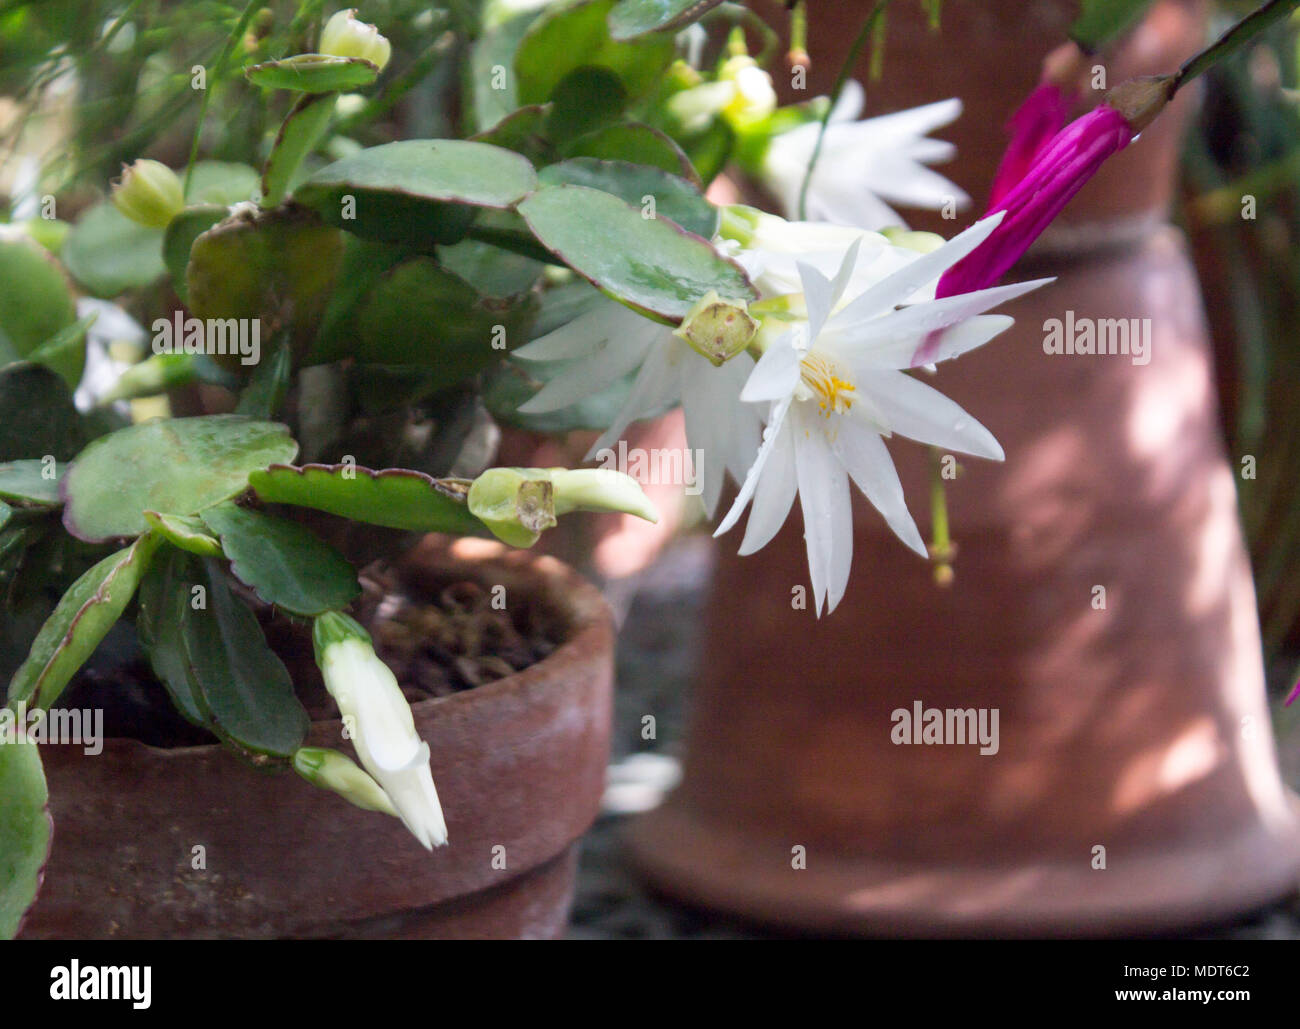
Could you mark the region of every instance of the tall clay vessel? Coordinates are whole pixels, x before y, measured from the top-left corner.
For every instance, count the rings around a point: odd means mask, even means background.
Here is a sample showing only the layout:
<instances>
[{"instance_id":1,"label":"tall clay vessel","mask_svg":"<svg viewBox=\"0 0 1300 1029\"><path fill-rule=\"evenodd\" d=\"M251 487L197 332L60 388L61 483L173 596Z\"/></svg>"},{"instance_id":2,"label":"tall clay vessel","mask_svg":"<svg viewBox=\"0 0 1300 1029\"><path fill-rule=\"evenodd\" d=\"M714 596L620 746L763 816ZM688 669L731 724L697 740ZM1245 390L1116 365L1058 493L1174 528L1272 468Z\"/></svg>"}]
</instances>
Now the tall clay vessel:
<instances>
[{"instance_id":1,"label":"tall clay vessel","mask_svg":"<svg viewBox=\"0 0 1300 1029\"><path fill-rule=\"evenodd\" d=\"M657 886L699 905L806 930L898 934L1097 934L1176 930L1241 914L1295 890L1300 869L1300 825L1277 771L1267 714L1253 588L1237 521L1233 475L1218 433L1211 361L1196 284L1178 234L1164 224L1183 110L1174 107L1102 172L1010 279L1057 275L1058 282L1009 306L1016 328L941 372L937 384L987 425L1005 446L1005 465L968 460L948 492L958 551L955 583L944 591L859 497L850 590L835 614L821 620L791 605L792 587L807 580L799 514L759 556L735 557L736 538L722 541L681 788L632 828L634 857ZM949 0L937 38L904 6L891 16L886 80L871 92L877 112L960 94L967 112L952 132L963 158L946 172L977 198L987 195L1005 116L1036 82L1039 58L1065 36L1075 5L1035 0L990 4ZM1108 68L1110 80L1167 70L1202 42L1201 4L1162 2ZM1045 354L1044 324L1073 312L1074 318L1125 318L1150 326L1150 359ZM893 743L894 711L927 708L997 711L997 748ZM928 488L923 447L890 444L922 531ZM812 23L812 50L828 80L857 11Z\"/></svg>"}]
</instances>

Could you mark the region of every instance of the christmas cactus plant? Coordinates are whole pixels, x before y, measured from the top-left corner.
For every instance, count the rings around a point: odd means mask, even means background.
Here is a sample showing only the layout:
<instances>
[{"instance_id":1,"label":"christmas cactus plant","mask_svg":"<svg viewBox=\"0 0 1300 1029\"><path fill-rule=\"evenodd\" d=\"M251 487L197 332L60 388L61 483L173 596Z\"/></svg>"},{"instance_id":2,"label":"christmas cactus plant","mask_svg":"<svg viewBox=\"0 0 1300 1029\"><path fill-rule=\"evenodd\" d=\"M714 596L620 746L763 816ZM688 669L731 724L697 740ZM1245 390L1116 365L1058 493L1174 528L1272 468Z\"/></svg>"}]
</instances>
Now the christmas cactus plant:
<instances>
[{"instance_id":1,"label":"christmas cactus plant","mask_svg":"<svg viewBox=\"0 0 1300 1029\"><path fill-rule=\"evenodd\" d=\"M883 440L891 435L990 460L1004 456L990 432L924 380L936 367L990 341L1012 322L994 309L1041 283L995 283L1107 156L1126 145L1182 83L1178 77L1117 88L1079 121L1018 142L1017 163L990 214L949 239L905 230L895 207L925 207L956 215L970 200L929 165L952 158L952 147L930 136L960 113L957 100L861 121L862 89L842 76L836 94L780 108L771 76L785 73L801 89L804 4L794 4L789 64L778 66L772 32L746 8L713 0L580 0L562 3L379 3L359 12L302 4L188 5L220 33L197 62L176 54L188 26L136 24L135 4L106 5L74 79L135 60L140 92L116 136L87 118L77 126L80 158L25 169L0 240L0 544L5 704L0 716L0 934L13 935L36 894L51 840L39 731L80 669L119 620L127 620L177 712L259 766L288 770L403 824L429 849L453 841L407 701L354 614L362 548L345 553L305 524L312 511L411 534L490 535L525 548L570 511L615 511L656 519L638 483L606 458L631 423L680 405L706 511L725 532L749 509L741 553L763 548L800 498L817 617L840 603L851 567L850 481L909 548L943 566L945 541L922 541ZM309 717L259 618L268 612L311 626L317 662L356 752L304 747ZM589 468L492 467L497 423L547 432L598 430ZM709 186L730 166L770 191L781 213L710 201ZM1080 25L1094 48L1119 32L1145 4L1096 2ZM168 161L169 111L196 114L193 142ZM386 135L375 128L399 105L424 132ZM111 184L94 169L125 140L134 148ZM83 200L67 222L48 180ZM37 59L23 66L36 97L49 69ZM721 505L728 477L740 488L729 509ZM86 206L87 176L107 197ZM884 24L873 8L859 44Z\"/></svg>"}]
</instances>

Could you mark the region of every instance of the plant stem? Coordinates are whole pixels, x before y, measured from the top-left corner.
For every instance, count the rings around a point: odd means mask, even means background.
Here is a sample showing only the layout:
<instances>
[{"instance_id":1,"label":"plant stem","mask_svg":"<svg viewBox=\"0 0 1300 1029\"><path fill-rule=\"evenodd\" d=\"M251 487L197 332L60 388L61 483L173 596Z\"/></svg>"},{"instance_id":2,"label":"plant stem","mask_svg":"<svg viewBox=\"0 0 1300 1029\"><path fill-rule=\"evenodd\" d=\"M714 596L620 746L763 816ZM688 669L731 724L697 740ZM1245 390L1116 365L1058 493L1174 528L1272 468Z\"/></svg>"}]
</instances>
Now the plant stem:
<instances>
[{"instance_id":1,"label":"plant stem","mask_svg":"<svg viewBox=\"0 0 1300 1029\"><path fill-rule=\"evenodd\" d=\"M217 59L205 84L204 95L202 100L186 169L184 187L188 192L200 144L202 130L212 93L217 87L220 76L253 16L260 7L262 0L249 0L234 27Z\"/></svg>"},{"instance_id":2,"label":"plant stem","mask_svg":"<svg viewBox=\"0 0 1300 1029\"><path fill-rule=\"evenodd\" d=\"M1269 0L1265 4L1231 28L1217 41L1186 61L1174 75L1171 85L1171 96L1186 83L1194 79L1240 48L1263 31L1292 12L1300 4L1300 0Z\"/></svg>"},{"instance_id":3,"label":"plant stem","mask_svg":"<svg viewBox=\"0 0 1300 1029\"><path fill-rule=\"evenodd\" d=\"M798 220L806 220L806 202L812 176L821 152L831 114L867 42L873 35L880 19L889 5L890 0L879 0L868 14L854 41L841 67L832 91L831 99L821 119L819 134L807 167L799 195L798 210Z\"/></svg>"},{"instance_id":4,"label":"plant stem","mask_svg":"<svg viewBox=\"0 0 1300 1029\"><path fill-rule=\"evenodd\" d=\"M951 583L954 575L951 563L955 551L951 541L945 485L942 466L944 456L938 448L930 447L929 454L931 488L932 540L929 546L930 556L935 562L934 574L937 585L945 586Z\"/></svg>"}]
</instances>

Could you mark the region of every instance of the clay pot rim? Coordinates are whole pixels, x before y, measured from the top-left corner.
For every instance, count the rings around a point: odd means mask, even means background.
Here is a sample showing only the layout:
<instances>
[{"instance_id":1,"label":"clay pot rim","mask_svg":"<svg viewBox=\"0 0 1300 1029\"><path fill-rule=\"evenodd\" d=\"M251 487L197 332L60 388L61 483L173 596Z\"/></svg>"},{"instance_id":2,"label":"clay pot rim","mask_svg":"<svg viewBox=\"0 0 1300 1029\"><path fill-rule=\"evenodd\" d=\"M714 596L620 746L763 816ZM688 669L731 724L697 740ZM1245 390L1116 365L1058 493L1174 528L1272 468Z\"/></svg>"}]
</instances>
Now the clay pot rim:
<instances>
[{"instance_id":1,"label":"clay pot rim","mask_svg":"<svg viewBox=\"0 0 1300 1029\"><path fill-rule=\"evenodd\" d=\"M553 669L561 665L580 667L591 655L612 647L613 630L610 610L600 590L559 559L510 547L496 541L470 537L454 538L429 533L396 563L416 573L433 568L482 583L492 570L498 573L493 583L526 590L539 597L559 618L563 637L554 650L539 661L512 675L443 697L434 697L410 704L417 722L434 711L449 717L470 705L504 702L512 696L523 699L534 686L555 680ZM104 737L104 749L139 749L165 759L178 760L231 749L221 742L175 747L158 747L128 736ZM306 746L324 731L339 739L342 727L342 718L311 720ZM419 577L406 572L408 580Z\"/></svg>"}]
</instances>

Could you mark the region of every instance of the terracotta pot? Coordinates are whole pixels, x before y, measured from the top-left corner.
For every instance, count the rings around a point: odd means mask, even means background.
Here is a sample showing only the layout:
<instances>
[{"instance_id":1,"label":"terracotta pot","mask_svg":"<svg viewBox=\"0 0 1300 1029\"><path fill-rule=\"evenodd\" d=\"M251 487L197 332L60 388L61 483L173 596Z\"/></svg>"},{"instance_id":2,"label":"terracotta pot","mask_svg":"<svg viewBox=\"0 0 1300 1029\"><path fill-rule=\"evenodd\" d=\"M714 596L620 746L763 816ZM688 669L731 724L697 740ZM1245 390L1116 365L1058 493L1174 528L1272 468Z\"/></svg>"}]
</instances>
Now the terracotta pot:
<instances>
[{"instance_id":1,"label":"terracotta pot","mask_svg":"<svg viewBox=\"0 0 1300 1029\"><path fill-rule=\"evenodd\" d=\"M53 852L43 889L22 933L25 938L256 937L440 938L550 938L564 931L574 885L578 839L596 815L608 757L611 707L612 627L601 594L559 562L472 539L448 546L429 536L402 567L411 584L433 591L450 579L506 585L507 596L526 594L558 612L566 634L553 654L522 672L466 692L413 704L417 730L431 746L433 771L450 829L450 844L429 854L396 819L365 812L293 775L262 774L215 745L161 751L127 739L110 739L97 757L68 746L44 747L55 825ZM340 722L314 722L309 741L317 746L338 746ZM192 868L195 846L204 847L206 869Z\"/></svg>"},{"instance_id":2,"label":"terracotta pot","mask_svg":"<svg viewBox=\"0 0 1300 1029\"><path fill-rule=\"evenodd\" d=\"M986 423L1006 448L1005 465L969 459L948 491L958 552L955 583L945 591L857 497L853 577L841 607L827 619L791 607L792 586L808 582L799 515L757 557L737 558L734 534L721 547L681 786L665 805L633 826L634 857L656 885L693 903L804 930L901 934L1098 934L1167 931L1219 920L1271 902L1295 889L1300 868L1300 826L1277 771L1265 698L1253 589L1237 522L1233 476L1218 434L1210 357L1196 285L1179 236L1142 204L1117 235L1100 220L1134 198L1104 196L1113 179L1094 183L1071 218L1086 230L1022 263L1011 278L1059 275L1058 282L1008 307L1015 329L940 372L935 384ZM1027 47L1025 24L1064 24L1065 8L1055 3L1001 4L1018 15L994 19L971 4L945 3L943 29L963 39L961 78L973 85L966 117L990 133L1032 83L1037 59L1059 32ZM1079 317L1150 319L1151 362L1138 366L1125 356L1053 356L1043 351L1044 322L1071 310ZM970 745L895 744L895 711L925 708L997 710L998 753ZM1176 133L1148 134L1124 156L1141 196L1164 200ZM1168 67L1198 38L1196 5L1162 4L1153 16L1167 47L1159 65ZM927 530L925 448L890 442L914 513ZM891 13L891 46L920 48L923 26ZM934 49L904 82L931 84L932 99L960 89L931 83ZM1008 81L1020 70L995 111L981 84Z\"/></svg>"}]
</instances>

